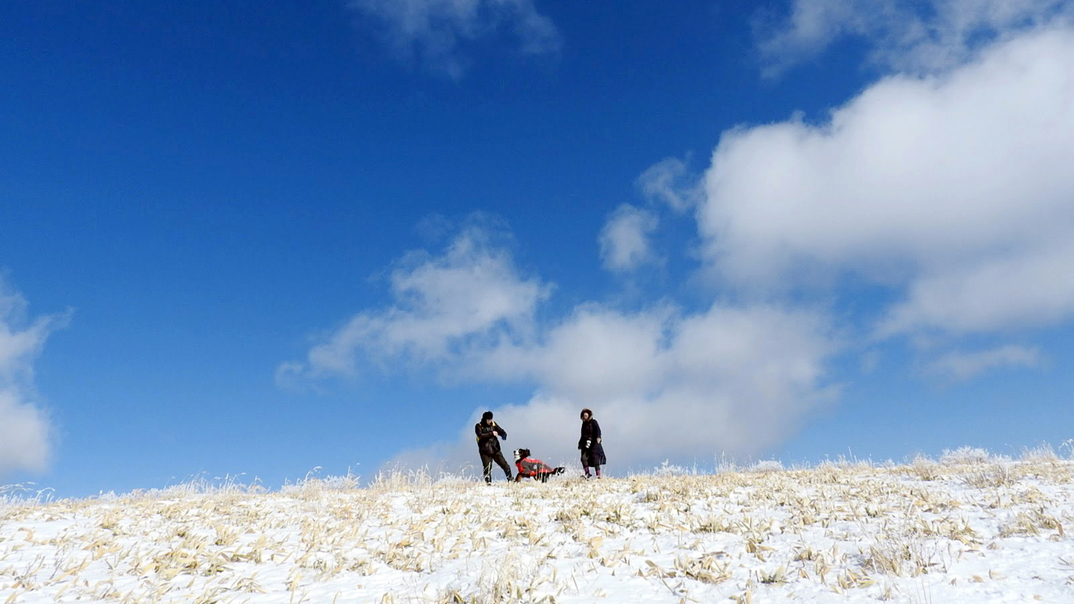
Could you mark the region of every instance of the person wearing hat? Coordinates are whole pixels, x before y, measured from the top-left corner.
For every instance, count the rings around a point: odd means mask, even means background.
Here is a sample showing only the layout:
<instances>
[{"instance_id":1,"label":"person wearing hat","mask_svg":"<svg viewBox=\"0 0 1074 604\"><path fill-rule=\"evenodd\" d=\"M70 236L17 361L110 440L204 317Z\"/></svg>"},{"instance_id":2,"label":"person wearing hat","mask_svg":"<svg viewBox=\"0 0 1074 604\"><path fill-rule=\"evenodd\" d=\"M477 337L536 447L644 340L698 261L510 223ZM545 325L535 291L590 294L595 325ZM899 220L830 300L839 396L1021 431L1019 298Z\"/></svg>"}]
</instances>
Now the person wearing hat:
<instances>
[{"instance_id":1,"label":"person wearing hat","mask_svg":"<svg viewBox=\"0 0 1074 604\"><path fill-rule=\"evenodd\" d=\"M508 482L513 479L510 466L502 455L499 438L507 440L507 432L496 424L491 411L486 411L482 416L481 421L475 425L475 431L482 464L485 483L491 484L491 471L492 463L495 462L505 472Z\"/></svg>"}]
</instances>

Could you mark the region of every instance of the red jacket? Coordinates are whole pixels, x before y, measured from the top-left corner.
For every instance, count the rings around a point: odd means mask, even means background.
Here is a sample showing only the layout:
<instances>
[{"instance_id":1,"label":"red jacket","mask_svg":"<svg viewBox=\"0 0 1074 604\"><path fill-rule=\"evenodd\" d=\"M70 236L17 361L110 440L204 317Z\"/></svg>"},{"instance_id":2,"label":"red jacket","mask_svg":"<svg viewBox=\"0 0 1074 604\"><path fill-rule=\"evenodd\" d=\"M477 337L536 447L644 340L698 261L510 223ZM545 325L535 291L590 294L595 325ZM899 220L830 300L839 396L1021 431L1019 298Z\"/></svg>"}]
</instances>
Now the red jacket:
<instances>
[{"instance_id":1,"label":"red jacket","mask_svg":"<svg viewBox=\"0 0 1074 604\"><path fill-rule=\"evenodd\" d=\"M542 461L531 457L527 457L516 461L516 467L519 475L532 477L542 474L549 474L554 473L554 469Z\"/></svg>"}]
</instances>

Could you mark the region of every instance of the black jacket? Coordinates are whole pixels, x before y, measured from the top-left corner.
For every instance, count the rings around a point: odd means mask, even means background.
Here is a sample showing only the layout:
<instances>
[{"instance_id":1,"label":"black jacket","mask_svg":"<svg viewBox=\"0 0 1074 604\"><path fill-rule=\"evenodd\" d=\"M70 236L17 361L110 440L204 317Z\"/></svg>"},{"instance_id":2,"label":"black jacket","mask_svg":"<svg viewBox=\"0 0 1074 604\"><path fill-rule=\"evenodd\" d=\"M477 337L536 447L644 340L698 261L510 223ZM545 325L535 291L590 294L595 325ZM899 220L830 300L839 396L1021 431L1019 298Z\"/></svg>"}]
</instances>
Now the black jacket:
<instances>
[{"instance_id":1,"label":"black jacket","mask_svg":"<svg viewBox=\"0 0 1074 604\"><path fill-rule=\"evenodd\" d=\"M581 436L578 444L578 448L581 452L584 465L591 466L605 465L607 463L605 453L602 444L597 440L601 438L601 430L599 424L595 419L592 418L583 422L581 428Z\"/></svg>"},{"instance_id":2,"label":"black jacket","mask_svg":"<svg viewBox=\"0 0 1074 604\"><path fill-rule=\"evenodd\" d=\"M498 436L506 440L508 433L494 422L488 426L483 420L475 425L475 431L479 452L490 455L494 455L500 453L501 449Z\"/></svg>"},{"instance_id":3,"label":"black jacket","mask_svg":"<svg viewBox=\"0 0 1074 604\"><path fill-rule=\"evenodd\" d=\"M583 450L589 448L596 443L597 439L602 436L600 427L598 423L594 418L582 422L581 431L581 436L578 445L578 449ZM585 445L589 440L590 446Z\"/></svg>"}]
</instances>

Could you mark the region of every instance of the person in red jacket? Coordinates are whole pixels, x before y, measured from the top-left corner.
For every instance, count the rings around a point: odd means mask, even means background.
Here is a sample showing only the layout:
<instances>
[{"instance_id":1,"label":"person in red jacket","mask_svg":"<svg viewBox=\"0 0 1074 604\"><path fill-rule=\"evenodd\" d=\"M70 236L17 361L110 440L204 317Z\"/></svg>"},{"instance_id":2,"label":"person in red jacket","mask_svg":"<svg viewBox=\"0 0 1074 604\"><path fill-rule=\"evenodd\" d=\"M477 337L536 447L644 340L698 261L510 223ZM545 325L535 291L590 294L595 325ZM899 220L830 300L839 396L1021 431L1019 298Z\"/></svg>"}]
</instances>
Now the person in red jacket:
<instances>
[{"instance_id":1,"label":"person in red jacket","mask_svg":"<svg viewBox=\"0 0 1074 604\"><path fill-rule=\"evenodd\" d=\"M522 448L514 450L514 455L517 471L515 481L520 482L523 478L527 476L542 482L546 482L550 476L563 473L566 469L562 467L553 468L539 459L532 458L530 450Z\"/></svg>"}]
</instances>

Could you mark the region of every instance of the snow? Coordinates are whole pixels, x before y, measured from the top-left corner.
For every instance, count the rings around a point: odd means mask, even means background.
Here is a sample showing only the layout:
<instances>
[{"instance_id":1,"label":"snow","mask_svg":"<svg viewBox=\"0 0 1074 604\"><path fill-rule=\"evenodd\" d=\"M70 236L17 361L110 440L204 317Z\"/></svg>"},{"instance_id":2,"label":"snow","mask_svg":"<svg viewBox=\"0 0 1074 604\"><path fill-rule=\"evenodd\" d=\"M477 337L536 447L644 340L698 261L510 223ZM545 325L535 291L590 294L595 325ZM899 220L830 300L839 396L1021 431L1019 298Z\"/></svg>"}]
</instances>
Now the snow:
<instances>
[{"instance_id":1,"label":"snow","mask_svg":"<svg viewBox=\"0 0 1074 604\"><path fill-rule=\"evenodd\" d=\"M81 500L33 501L9 495L0 500L0 603L91 602L309 603L332 602L441 603L464 602L801 602L846 603L886 601L924 603L1074 602L1074 547L1067 532L1074 524L1074 461L1054 458L1014 461L967 453L902 465L841 464L805 469L762 467L703 475L659 474L585 481L578 478L488 485L457 479L434 480L415 475L386 477L363 489L352 481L310 480L277 492L232 484L218 489L179 488Z\"/></svg>"}]
</instances>

